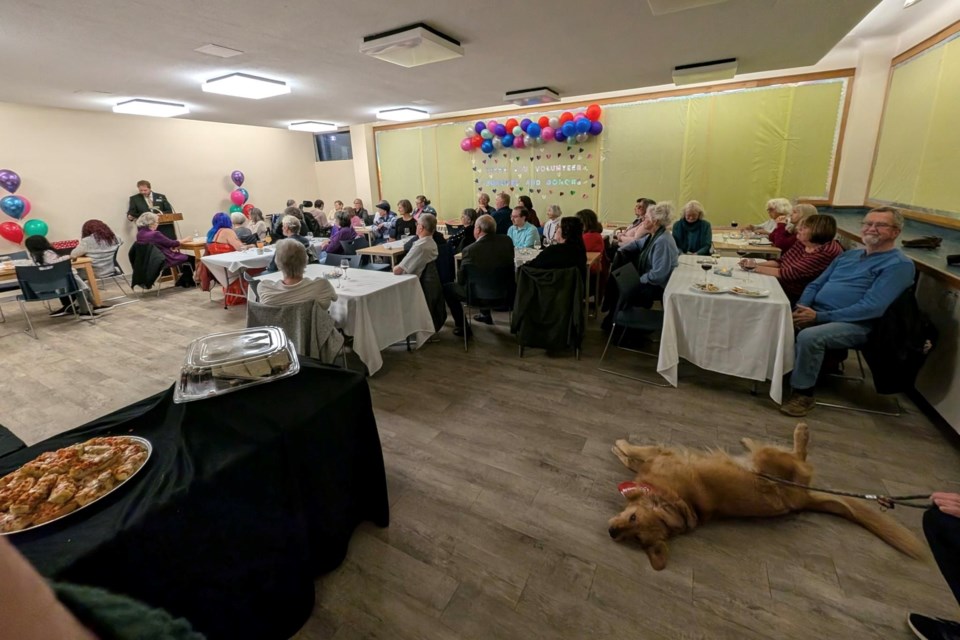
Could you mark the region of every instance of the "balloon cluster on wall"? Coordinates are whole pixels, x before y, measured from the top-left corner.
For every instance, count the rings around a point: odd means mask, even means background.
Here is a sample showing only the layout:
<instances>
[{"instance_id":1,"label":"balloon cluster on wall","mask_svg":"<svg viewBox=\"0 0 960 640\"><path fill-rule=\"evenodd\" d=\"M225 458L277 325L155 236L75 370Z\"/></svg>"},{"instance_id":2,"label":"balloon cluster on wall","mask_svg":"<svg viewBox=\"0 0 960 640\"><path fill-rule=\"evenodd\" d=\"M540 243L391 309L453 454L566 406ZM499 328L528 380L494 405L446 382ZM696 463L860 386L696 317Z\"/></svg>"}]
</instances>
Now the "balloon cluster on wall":
<instances>
[{"instance_id":1,"label":"balloon cluster on wall","mask_svg":"<svg viewBox=\"0 0 960 640\"><path fill-rule=\"evenodd\" d=\"M255 206L248 203L249 195L248 191L241 187L245 179L244 173L238 170L234 170L229 177L237 188L232 191L230 195L230 199L233 204L228 211L232 212L241 212L249 218L250 212Z\"/></svg>"},{"instance_id":2,"label":"balloon cluster on wall","mask_svg":"<svg viewBox=\"0 0 960 640\"><path fill-rule=\"evenodd\" d=\"M553 141L559 142L574 141L581 143L586 141L590 136L597 136L602 132L603 126L599 121L602 111L600 105L592 104L583 112L576 114L564 112L558 117L543 116L535 120L524 118L520 121L510 117L504 124L492 119L488 122L479 121L473 126L466 129L466 137L461 140L460 147L464 152L472 152L478 149L484 153L489 154L500 148L523 148L541 145Z\"/></svg>"},{"instance_id":3,"label":"balloon cluster on wall","mask_svg":"<svg viewBox=\"0 0 960 640\"><path fill-rule=\"evenodd\" d=\"M17 220L22 220L31 212L31 202L25 197L20 195L14 195L21 185L21 178L16 172L6 169L0 169L0 186L11 194L0 198L0 211ZM22 228L17 222L5 221L0 224L0 237L19 245L25 236L38 235L45 236L48 231L48 226L43 220L33 219L24 223Z\"/></svg>"}]
</instances>

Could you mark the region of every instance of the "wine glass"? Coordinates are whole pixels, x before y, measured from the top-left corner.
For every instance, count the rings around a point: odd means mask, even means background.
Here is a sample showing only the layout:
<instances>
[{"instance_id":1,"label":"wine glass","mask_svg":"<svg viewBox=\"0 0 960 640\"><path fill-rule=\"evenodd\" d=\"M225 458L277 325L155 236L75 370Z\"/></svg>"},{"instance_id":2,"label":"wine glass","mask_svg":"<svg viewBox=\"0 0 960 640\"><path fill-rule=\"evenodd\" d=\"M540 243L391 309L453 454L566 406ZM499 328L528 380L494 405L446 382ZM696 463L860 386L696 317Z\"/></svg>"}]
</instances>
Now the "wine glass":
<instances>
[{"instance_id":1,"label":"wine glass","mask_svg":"<svg viewBox=\"0 0 960 640\"><path fill-rule=\"evenodd\" d=\"M755 260L752 259L743 261L742 267L747 273L747 281L748 283L752 280L750 274L756 269L757 265Z\"/></svg>"},{"instance_id":2,"label":"wine glass","mask_svg":"<svg viewBox=\"0 0 960 640\"><path fill-rule=\"evenodd\" d=\"M712 265L708 263L701 263L700 266L704 272L704 289L708 284L708 276L709 272L712 268Z\"/></svg>"},{"instance_id":3,"label":"wine glass","mask_svg":"<svg viewBox=\"0 0 960 640\"><path fill-rule=\"evenodd\" d=\"M534 239L534 243L533 248L536 252L541 250L541 240L539 235L538 233Z\"/></svg>"},{"instance_id":4,"label":"wine glass","mask_svg":"<svg viewBox=\"0 0 960 640\"><path fill-rule=\"evenodd\" d=\"M340 260L340 267L343 272L343 280L347 280L347 272L350 266L350 261L345 258Z\"/></svg>"}]
</instances>

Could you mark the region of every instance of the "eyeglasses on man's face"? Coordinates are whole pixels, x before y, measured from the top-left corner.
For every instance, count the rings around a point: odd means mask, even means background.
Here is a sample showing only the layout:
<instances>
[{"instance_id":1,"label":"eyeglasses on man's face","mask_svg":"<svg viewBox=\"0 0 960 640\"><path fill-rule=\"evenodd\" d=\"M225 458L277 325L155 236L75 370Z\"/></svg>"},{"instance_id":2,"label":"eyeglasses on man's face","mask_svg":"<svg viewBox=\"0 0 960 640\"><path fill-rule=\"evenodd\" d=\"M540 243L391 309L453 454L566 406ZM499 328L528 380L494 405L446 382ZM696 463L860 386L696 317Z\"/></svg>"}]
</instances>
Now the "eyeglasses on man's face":
<instances>
[{"instance_id":1,"label":"eyeglasses on man's face","mask_svg":"<svg viewBox=\"0 0 960 640\"><path fill-rule=\"evenodd\" d=\"M883 229L894 228L896 225L890 223L882 222L874 222L865 220L861 222L863 228L870 228Z\"/></svg>"}]
</instances>

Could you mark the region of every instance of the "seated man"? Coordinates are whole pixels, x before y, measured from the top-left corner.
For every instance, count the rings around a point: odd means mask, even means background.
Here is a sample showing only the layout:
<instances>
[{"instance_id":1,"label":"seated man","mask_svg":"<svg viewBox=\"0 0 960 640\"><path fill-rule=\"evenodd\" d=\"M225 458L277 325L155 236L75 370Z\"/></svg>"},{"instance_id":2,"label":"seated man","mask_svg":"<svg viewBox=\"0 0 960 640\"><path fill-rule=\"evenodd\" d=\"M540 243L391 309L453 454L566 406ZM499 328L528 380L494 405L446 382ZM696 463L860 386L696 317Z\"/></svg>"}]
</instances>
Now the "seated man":
<instances>
[{"instance_id":1,"label":"seated man","mask_svg":"<svg viewBox=\"0 0 960 640\"><path fill-rule=\"evenodd\" d=\"M259 301L264 304L278 306L312 300L317 300L324 309L328 309L332 301L337 299L336 291L329 281L323 278L304 278L304 273L308 260L307 252L301 244L290 237L277 242L274 260L283 276L280 281L264 280L260 282L258 290Z\"/></svg>"},{"instance_id":2,"label":"seated man","mask_svg":"<svg viewBox=\"0 0 960 640\"><path fill-rule=\"evenodd\" d=\"M540 244L539 230L528 221L529 213L525 207L519 206L513 209L511 216L511 225L507 231L507 235L511 240L515 248L532 248Z\"/></svg>"},{"instance_id":3,"label":"seated man","mask_svg":"<svg viewBox=\"0 0 960 640\"><path fill-rule=\"evenodd\" d=\"M512 271L514 267L514 249L509 237L497 234L495 219L490 215L482 215L476 221L473 231L476 241L463 250L460 269L458 273L457 282L444 284L444 296L455 323L454 335L462 336L465 329L463 311L461 302L467 299L467 289L466 266L471 265L476 271L495 273Z\"/></svg>"},{"instance_id":4,"label":"seated man","mask_svg":"<svg viewBox=\"0 0 960 640\"><path fill-rule=\"evenodd\" d=\"M429 263L436 260L438 255L438 247L433 235L436 230L436 217L431 214L422 214L416 225L416 234L418 238L407 252L400 264L395 267L393 272L397 275L402 275L406 274L420 276L423 271Z\"/></svg>"},{"instance_id":5,"label":"seated man","mask_svg":"<svg viewBox=\"0 0 960 640\"><path fill-rule=\"evenodd\" d=\"M495 221L496 225L496 232L500 234L506 234L511 224L510 194L503 192L497 194L495 201L497 209L491 214Z\"/></svg>"},{"instance_id":6,"label":"seated man","mask_svg":"<svg viewBox=\"0 0 960 640\"><path fill-rule=\"evenodd\" d=\"M300 235L300 220L293 216L285 216L282 220L282 232L284 237L295 240L305 247L309 262L314 263L318 262L317 256L309 241L306 237ZM271 261L267 269L268 273L277 271L276 254Z\"/></svg>"},{"instance_id":7,"label":"seated man","mask_svg":"<svg viewBox=\"0 0 960 640\"><path fill-rule=\"evenodd\" d=\"M903 215L893 207L879 207L868 212L863 222L861 235L865 248L847 251L834 260L820 276L806 287L793 312L793 320L797 329L795 361L790 383L794 394L780 409L785 414L798 417L807 415L816 406L813 391L827 349L846 349L865 345L874 320L880 318L886 310L914 281L915 265L895 245L904 223Z\"/></svg>"},{"instance_id":8,"label":"seated man","mask_svg":"<svg viewBox=\"0 0 960 640\"><path fill-rule=\"evenodd\" d=\"M371 229L372 244L377 244L389 241L393 233L397 219L397 214L391 211L389 202L383 200L376 205L376 213L372 220Z\"/></svg>"}]
</instances>

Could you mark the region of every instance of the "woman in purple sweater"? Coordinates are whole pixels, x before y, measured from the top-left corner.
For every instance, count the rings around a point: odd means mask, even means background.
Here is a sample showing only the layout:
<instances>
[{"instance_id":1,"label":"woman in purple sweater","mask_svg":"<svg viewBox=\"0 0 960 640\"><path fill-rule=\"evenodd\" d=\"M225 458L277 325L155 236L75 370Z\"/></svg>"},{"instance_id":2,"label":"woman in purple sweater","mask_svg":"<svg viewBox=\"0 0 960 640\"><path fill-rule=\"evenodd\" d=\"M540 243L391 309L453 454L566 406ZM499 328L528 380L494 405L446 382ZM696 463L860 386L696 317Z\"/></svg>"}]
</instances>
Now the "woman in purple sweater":
<instances>
[{"instance_id":1,"label":"woman in purple sweater","mask_svg":"<svg viewBox=\"0 0 960 640\"><path fill-rule=\"evenodd\" d=\"M139 216L136 222L138 228L136 242L142 244L152 244L157 246L165 256L165 266L169 267L182 265L190 260L190 256L179 251L180 242L169 238L157 230L159 222L157 215L150 211Z\"/></svg>"}]
</instances>

